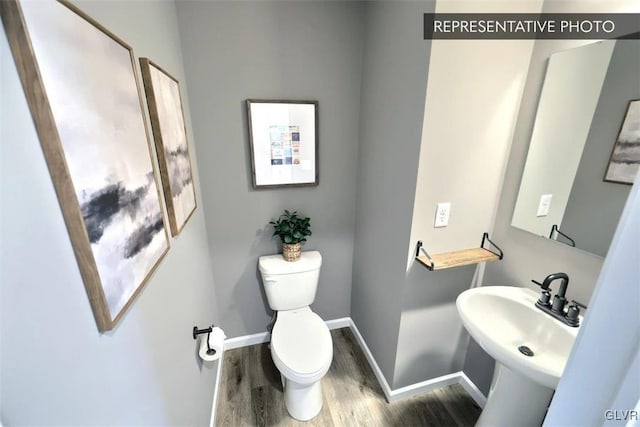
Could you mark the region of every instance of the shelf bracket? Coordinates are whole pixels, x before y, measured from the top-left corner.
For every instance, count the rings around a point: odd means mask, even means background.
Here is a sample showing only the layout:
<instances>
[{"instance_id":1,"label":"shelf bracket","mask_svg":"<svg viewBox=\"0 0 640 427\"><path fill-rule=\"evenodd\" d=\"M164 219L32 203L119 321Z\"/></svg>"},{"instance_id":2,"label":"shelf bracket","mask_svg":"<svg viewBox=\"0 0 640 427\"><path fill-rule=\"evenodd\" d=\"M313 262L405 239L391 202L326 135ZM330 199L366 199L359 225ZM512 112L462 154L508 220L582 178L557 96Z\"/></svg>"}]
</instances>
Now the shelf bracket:
<instances>
[{"instance_id":1,"label":"shelf bracket","mask_svg":"<svg viewBox=\"0 0 640 427\"><path fill-rule=\"evenodd\" d=\"M575 242L572 238L565 234L558 228L557 224L553 224L549 237L549 239L558 241L557 236L554 239L554 232L558 235L559 235L565 238L570 242L570 246L575 247ZM565 242L560 242L563 243Z\"/></svg>"},{"instance_id":2,"label":"shelf bracket","mask_svg":"<svg viewBox=\"0 0 640 427\"><path fill-rule=\"evenodd\" d=\"M503 252L500 247L496 245L493 241L490 240L488 232L484 232L481 244L481 248L482 248L498 256L500 260L502 260L504 255ZM485 241L489 242L498 252L497 253L485 247Z\"/></svg>"},{"instance_id":3,"label":"shelf bracket","mask_svg":"<svg viewBox=\"0 0 640 427\"><path fill-rule=\"evenodd\" d=\"M417 243L416 252L416 257L418 257L419 256L421 252L425 255L431 266L427 265L426 265L429 270L433 270L435 266L434 262L432 258L424 248L423 245L422 241L418 241Z\"/></svg>"}]
</instances>

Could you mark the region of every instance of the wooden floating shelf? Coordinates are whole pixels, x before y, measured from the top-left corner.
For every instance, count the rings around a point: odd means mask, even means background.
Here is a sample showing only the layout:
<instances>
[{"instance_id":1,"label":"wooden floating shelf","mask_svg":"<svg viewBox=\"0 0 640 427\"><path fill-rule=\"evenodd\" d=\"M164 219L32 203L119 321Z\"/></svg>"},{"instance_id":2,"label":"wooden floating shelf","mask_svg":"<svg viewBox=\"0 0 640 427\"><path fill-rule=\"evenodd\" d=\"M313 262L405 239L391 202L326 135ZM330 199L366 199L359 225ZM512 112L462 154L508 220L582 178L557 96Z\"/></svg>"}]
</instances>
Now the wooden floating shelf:
<instances>
[{"instance_id":1,"label":"wooden floating shelf","mask_svg":"<svg viewBox=\"0 0 640 427\"><path fill-rule=\"evenodd\" d=\"M416 254L416 260L425 266L431 271L476 264L483 262L488 262L501 260L504 255L502 250L494 243L489 238L489 234L484 232L481 243L479 248L475 248L448 252L431 255L424 249L422 241L417 241ZM490 244L498 251L496 252L485 248L485 241Z\"/></svg>"},{"instance_id":2,"label":"wooden floating shelf","mask_svg":"<svg viewBox=\"0 0 640 427\"><path fill-rule=\"evenodd\" d=\"M474 248L470 249L441 253L430 256L433 262L433 267L428 257L424 255L417 256L416 259L430 270L438 270L475 264L483 262L499 261L501 256L483 248Z\"/></svg>"}]
</instances>

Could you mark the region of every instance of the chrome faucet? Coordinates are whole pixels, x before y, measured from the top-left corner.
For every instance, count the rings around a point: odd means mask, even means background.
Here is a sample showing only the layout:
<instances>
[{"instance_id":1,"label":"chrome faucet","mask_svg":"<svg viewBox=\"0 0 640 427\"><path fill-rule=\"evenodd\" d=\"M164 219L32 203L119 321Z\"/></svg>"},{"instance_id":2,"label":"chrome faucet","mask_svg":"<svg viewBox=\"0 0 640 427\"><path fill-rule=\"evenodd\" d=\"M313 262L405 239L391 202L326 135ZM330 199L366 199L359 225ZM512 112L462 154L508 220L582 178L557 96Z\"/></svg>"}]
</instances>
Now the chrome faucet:
<instances>
[{"instance_id":1,"label":"chrome faucet","mask_svg":"<svg viewBox=\"0 0 640 427\"><path fill-rule=\"evenodd\" d=\"M586 309L586 306L572 299L569 309L565 312L565 306L567 302L566 297L566 293L569 282L569 278L566 273L560 272L548 275L541 283L532 279L532 282L536 284L542 288L542 293L535 305L543 311L551 315L555 318L570 326L578 327L579 323L579 317L580 307ZM551 298L550 287L551 283L556 280L561 280L560 288L554 297L552 303L550 302Z\"/></svg>"}]
</instances>

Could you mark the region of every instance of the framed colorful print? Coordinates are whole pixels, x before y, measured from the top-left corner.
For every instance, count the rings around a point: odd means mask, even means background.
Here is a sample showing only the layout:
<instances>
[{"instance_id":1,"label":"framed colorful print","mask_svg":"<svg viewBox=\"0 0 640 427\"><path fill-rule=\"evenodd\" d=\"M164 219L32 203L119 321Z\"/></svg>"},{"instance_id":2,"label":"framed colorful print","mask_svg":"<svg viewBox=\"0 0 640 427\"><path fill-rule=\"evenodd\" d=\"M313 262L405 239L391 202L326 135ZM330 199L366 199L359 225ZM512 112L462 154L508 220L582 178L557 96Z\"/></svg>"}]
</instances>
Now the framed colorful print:
<instances>
[{"instance_id":1,"label":"framed colorful print","mask_svg":"<svg viewBox=\"0 0 640 427\"><path fill-rule=\"evenodd\" d=\"M116 36L68 2L53 2L7 0L0 2L3 23L55 189L84 284L99 330L111 330L122 317L169 249L169 245L143 109L140 87L136 77L133 50Z\"/></svg>"},{"instance_id":2,"label":"framed colorful print","mask_svg":"<svg viewBox=\"0 0 640 427\"><path fill-rule=\"evenodd\" d=\"M264 100L248 99L247 104L252 174L254 188L266 188L308 186L317 186L319 182L318 149L318 101Z\"/></svg>"},{"instance_id":3,"label":"framed colorful print","mask_svg":"<svg viewBox=\"0 0 640 427\"><path fill-rule=\"evenodd\" d=\"M164 70L147 58L140 58L142 74L159 165L172 236L177 236L195 210L196 206L195 192L188 146L182 103L178 81Z\"/></svg>"},{"instance_id":4,"label":"framed colorful print","mask_svg":"<svg viewBox=\"0 0 640 427\"><path fill-rule=\"evenodd\" d=\"M615 142L604 179L606 181L632 185L640 167L640 100L631 100L628 105L616 142Z\"/></svg>"}]
</instances>

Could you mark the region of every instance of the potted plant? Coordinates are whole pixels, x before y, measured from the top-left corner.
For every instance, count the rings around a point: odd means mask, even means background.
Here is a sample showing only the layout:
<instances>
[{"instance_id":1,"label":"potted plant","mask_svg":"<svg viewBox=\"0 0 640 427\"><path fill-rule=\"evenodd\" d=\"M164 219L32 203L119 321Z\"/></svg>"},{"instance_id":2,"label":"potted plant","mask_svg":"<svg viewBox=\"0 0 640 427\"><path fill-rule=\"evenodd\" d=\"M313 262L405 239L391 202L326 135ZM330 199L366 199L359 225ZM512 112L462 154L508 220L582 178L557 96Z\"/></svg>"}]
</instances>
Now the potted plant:
<instances>
[{"instance_id":1,"label":"potted plant","mask_svg":"<svg viewBox=\"0 0 640 427\"><path fill-rule=\"evenodd\" d=\"M275 220L269 222L274 228L273 236L279 236L282 242L283 250L283 258L287 261L297 261L300 257L303 244L312 233L310 229L310 218L298 216L297 211L291 212L285 209L283 213Z\"/></svg>"}]
</instances>

